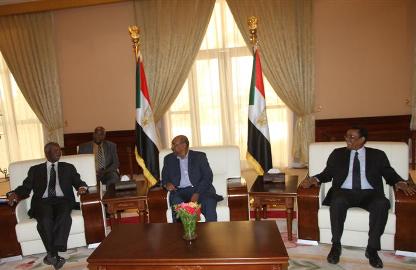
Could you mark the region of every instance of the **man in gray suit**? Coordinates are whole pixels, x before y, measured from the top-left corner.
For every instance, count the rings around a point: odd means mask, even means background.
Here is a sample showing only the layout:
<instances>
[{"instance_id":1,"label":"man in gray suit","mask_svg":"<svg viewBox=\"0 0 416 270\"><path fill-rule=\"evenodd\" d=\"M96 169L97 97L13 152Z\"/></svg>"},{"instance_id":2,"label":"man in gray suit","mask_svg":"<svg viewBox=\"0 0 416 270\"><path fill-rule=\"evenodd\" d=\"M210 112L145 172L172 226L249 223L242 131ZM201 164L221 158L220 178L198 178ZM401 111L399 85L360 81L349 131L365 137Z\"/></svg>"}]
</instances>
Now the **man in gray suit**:
<instances>
[{"instance_id":1,"label":"man in gray suit","mask_svg":"<svg viewBox=\"0 0 416 270\"><path fill-rule=\"evenodd\" d=\"M120 181L120 176L118 170L119 165L119 161L117 153L117 145L109 141L105 140L106 133L104 128L101 126L95 128L93 135L93 141L92 141L79 145L78 154L84 154L93 153L95 156L96 169L97 179L103 184L107 185Z\"/></svg>"}]
</instances>

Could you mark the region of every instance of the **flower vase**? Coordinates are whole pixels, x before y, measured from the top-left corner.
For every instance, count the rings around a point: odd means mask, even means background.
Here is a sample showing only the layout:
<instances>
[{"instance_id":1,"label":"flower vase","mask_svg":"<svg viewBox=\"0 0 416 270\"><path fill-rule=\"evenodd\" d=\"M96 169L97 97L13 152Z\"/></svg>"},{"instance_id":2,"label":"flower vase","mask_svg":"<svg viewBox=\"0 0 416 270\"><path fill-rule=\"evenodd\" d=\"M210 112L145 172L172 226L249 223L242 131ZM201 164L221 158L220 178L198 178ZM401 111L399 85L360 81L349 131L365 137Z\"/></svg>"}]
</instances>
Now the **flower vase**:
<instances>
[{"instance_id":1,"label":"flower vase","mask_svg":"<svg viewBox=\"0 0 416 270\"><path fill-rule=\"evenodd\" d=\"M190 215L188 216L183 216L182 215L181 220L183 227L184 231L183 238L184 239L188 241L195 240L197 237L196 231L197 215Z\"/></svg>"}]
</instances>

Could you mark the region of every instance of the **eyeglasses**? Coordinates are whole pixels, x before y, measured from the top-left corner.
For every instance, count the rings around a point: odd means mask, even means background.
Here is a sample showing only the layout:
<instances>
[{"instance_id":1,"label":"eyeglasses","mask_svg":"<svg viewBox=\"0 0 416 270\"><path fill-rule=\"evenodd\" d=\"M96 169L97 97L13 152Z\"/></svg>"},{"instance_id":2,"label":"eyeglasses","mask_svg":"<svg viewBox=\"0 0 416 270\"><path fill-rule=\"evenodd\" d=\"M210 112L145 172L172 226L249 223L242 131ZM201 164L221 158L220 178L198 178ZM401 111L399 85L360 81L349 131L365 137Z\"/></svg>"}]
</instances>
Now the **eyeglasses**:
<instances>
[{"instance_id":1,"label":"eyeglasses","mask_svg":"<svg viewBox=\"0 0 416 270\"><path fill-rule=\"evenodd\" d=\"M360 136L351 135L345 134L347 135L344 135L345 140L351 140L351 141L361 138Z\"/></svg>"}]
</instances>

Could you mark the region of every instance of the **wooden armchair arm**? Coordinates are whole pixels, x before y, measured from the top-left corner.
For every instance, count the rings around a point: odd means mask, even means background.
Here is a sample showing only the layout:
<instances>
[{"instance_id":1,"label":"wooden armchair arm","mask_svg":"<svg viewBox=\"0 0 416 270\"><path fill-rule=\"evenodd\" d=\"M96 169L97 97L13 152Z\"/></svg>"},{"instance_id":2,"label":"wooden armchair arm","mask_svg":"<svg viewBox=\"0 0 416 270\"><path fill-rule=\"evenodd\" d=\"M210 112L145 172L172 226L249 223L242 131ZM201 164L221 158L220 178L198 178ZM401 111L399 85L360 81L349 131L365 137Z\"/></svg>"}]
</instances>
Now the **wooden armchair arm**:
<instances>
[{"instance_id":1,"label":"wooden armchair arm","mask_svg":"<svg viewBox=\"0 0 416 270\"><path fill-rule=\"evenodd\" d=\"M318 215L319 203L319 193L320 187L316 187L304 188L299 184L297 191L297 200L298 228L298 239L319 241Z\"/></svg>"},{"instance_id":2,"label":"wooden armchair arm","mask_svg":"<svg viewBox=\"0 0 416 270\"><path fill-rule=\"evenodd\" d=\"M399 250L406 251L416 252L416 243L413 239L416 234L416 217L415 213L416 205L416 195L410 196L406 196L403 191L398 191L394 190L395 194L395 206L396 222L395 245L395 250ZM410 180L413 186L415 184L409 175L409 182Z\"/></svg>"},{"instance_id":3,"label":"wooden armchair arm","mask_svg":"<svg viewBox=\"0 0 416 270\"><path fill-rule=\"evenodd\" d=\"M80 205L82 213L84 220L84 225L86 241L87 244L100 243L105 237L105 227L103 217L103 211L101 202L100 195L98 188L91 188L90 186L88 193L80 195Z\"/></svg>"},{"instance_id":4,"label":"wooden armchair arm","mask_svg":"<svg viewBox=\"0 0 416 270\"><path fill-rule=\"evenodd\" d=\"M165 223L167 222L166 218L167 204L167 191L165 190L161 187L152 187L148 192L147 200L149 215L149 222L152 223Z\"/></svg>"},{"instance_id":5,"label":"wooden armchair arm","mask_svg":"<svg viewBox=\"0 0 416 270\"><path fill-rule=\"evenodd\" d=\"M225 200L228 199L228 205L230 209L230 221L236 221L249 220L249 214L248 193L247 186L245 181L243 182L233 182L235 183L227 182L227 188L228 198L224 198Z\"/></svg>"},{"instance_id":6,"label":"wooden armchair arm","mask_svg":"<svg viewBox=\"0 0 416 270\"><path fill-rule=\"evenodd\" d=\"M0 204L0 237L1 241L0 246L0 258L22 255L20 244L17 240L16 234L15 227L17 223L15 213L15 209L16 205L12 206L5 204Z\"/></svg>"}]
</instances>

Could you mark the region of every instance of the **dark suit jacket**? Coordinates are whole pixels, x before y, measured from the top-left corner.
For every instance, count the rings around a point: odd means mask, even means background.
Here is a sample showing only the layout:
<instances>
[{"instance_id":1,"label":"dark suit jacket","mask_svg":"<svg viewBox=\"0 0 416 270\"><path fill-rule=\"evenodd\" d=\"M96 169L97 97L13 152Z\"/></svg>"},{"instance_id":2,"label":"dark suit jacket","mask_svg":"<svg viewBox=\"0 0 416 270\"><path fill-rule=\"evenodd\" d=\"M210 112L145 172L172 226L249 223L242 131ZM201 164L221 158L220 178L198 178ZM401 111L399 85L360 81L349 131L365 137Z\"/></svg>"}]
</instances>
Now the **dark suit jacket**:
<instances>
[{"instance_id":1,"label":"dark suit jacket","mask_svg":"<svg viewBox=\"0 0 416 270\"><path fill-rule=\"evenodd\" d=\"M377 192L384 194L382 178L383 176L386 181L386 183L392 186L402 179L401 178L390 165L389 161L384 151L377 149L365 147L366 153L366 176L370 184L374 189ZM328 192L323 202L324 205L330 205L332 194L334 190L340 189L348 174L350 158L350 150L345 147L336 149L330 154L325 169L320 174L314 175L318 180L323 183L332 181L332 187Z\"/></svg>"},{"instance_id":2,"label":"dark suit jacket","mask_svg":"<svg viewBox=\"0 0 416 270\"><path fill-rule=\"evenodd\" d=\"M196 188L196 192L202 194L209 194L216 195L214 186L212 184L213 178L213 174L207 159L206 154L202 152L189 150L188 155L188 171L190 180L193 186ZM181 174L180 173L180 166L179 161L177 157L173 152L164 158L164 163L162 171L162 184L165 185L169 182L176 186L176 187L180 185Z\"/></svg>"},{"instance_id":3,"label":"dark suit jacket","mask_svg":"<svg viewBox=\"0 0 416 270\"><path fill-rule=\"evenodd\" d=\"M107 171L117 171L119 167L119 161L117 153L117 148L116 144L106 140L102 142L102 146L104 151L105 163L105 168L103 168ZM79 145L78 153L81 154L89 154L93 153L93 145L94 143L95 142L92 141Z\"/></svg>"},{"instance_id":4,"label":"dark suit jacket","mask_svg":"<svg viewBox=\"0 0 416 270\"><path fill-rule=\"evenodd\" d=\"M31 167L28 172L28 175L21 185L15 189L16 194L20 197L24 198L29 196L33 189L33 194L31 204L33 206L35 201L41 200L44 193L47 188L47 169L46 162ZM73 189L73 187L77 190L82 186L89 187L86 183L80 179L80 176L73 165L65 162L58 162L58 171L59 183L65 198L67 198L73 205L74 208L76 205ZM32 209L28 212L30 213Z\"/></svg>"}]
</instances>

